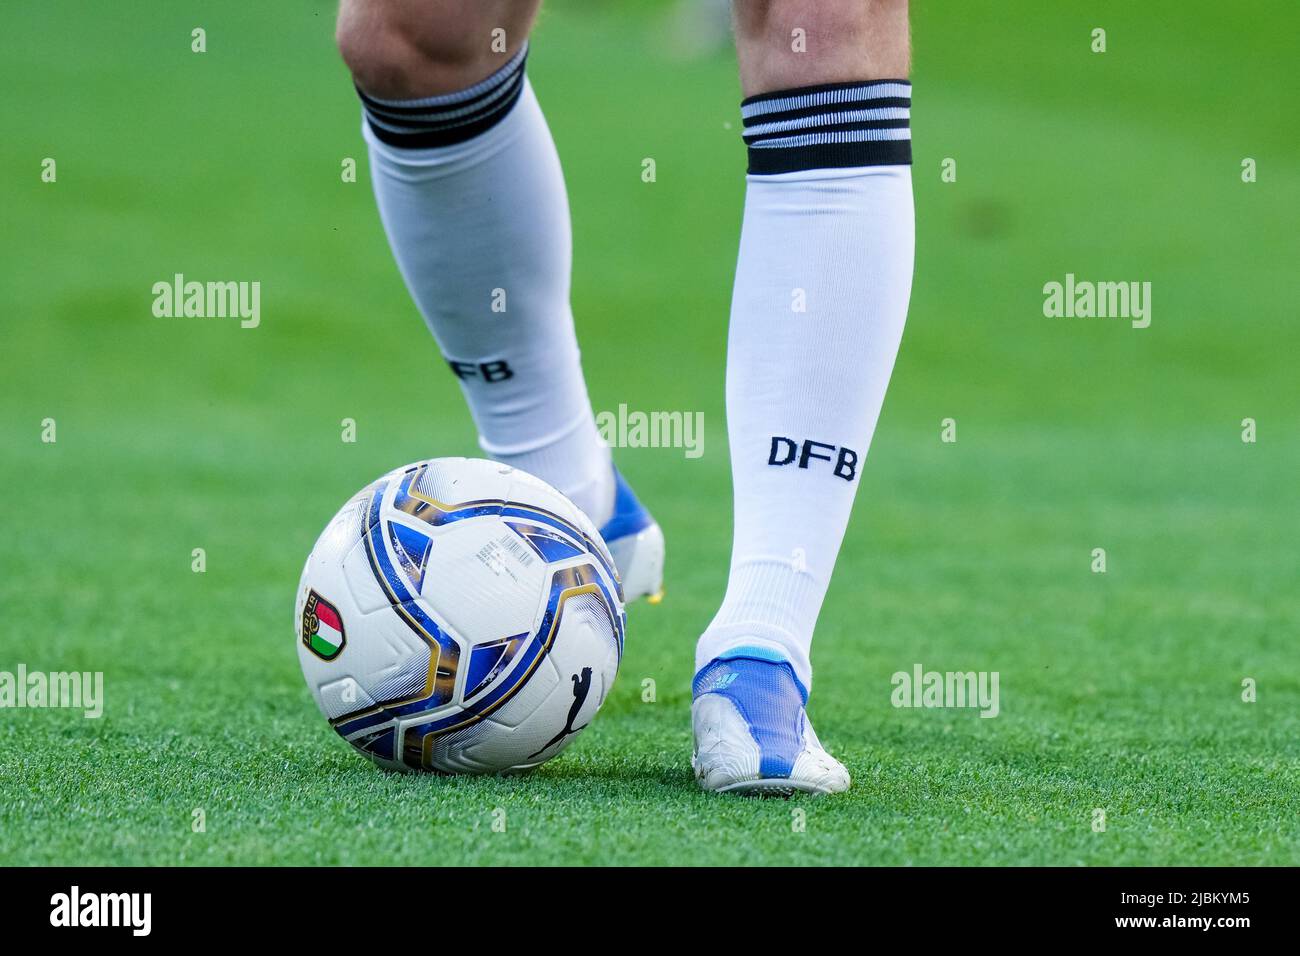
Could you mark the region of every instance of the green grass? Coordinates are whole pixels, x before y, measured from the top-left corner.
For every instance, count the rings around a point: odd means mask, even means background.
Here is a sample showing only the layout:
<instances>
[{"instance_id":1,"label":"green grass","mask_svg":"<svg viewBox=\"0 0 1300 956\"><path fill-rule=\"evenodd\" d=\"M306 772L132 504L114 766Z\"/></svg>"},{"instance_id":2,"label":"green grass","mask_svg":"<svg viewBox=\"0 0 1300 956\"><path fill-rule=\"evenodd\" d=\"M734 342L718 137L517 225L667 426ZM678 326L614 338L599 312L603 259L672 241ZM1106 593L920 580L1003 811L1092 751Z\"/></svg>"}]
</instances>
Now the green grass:
<instances>
[{"instance_id":1,"label":"green grass","mask_svg":"<svg viewBox=\"0 0 1300 956\"><path fill-rule=\"evenodd\" d=\"M918 5L915 17L917 272L908 331L815 646L814 720L856 780L849 795L820 801L741 801L698 793L688 771L692 644L719 601L729 549L730 501L722 397L725 326L744 181L731 54L679 63L665 49L659 5L552 1L529 64L565 161L575 220L574 302L595 407L704 410L708 437L700 460L669 450L624 450L618 461L663 523L670 546L666 602L631 608L623 673L600 718L564 756L524 779L443 779L383 775L351 752L318 715L297 669L290 613L300 563L326 519L353 490L399 462L474 451L473 428L393 268L367 186L357 107L331 45L331 4L289 0L189 10L157 1L131 15L67 2L23 3L5 14L10 46L0 71L11 104L0 158L3 354L0 474L8 503L0 527L0 670L103 670L108 708L100 721L57 710L0 710L0 863L447 863L1300 864L1300 577L1295 296L1300 170L1292 139L1299 16L1227 18L1211 3L1097 4L1086 15L1041 4ZM173 275L261 280L263 325L152 318L150 286ZM1043 318L1041 286L1065 276L1153 281L1153 325ZM1003 713L892 709L890 675L917 662L937 670L998 670ZM192 27L206 27L209 53L188 52ZM1092 27L1108 29L1108 53L1088 52ZM359 183L340 182L342 158L362 163ZM958 420L958 443L939 442L940 419ZM339 442L341 418L357 419L358 443ZM42 158L57 159L58 183L39 182ZM1258 420L1259 443L1241 443L1242 418ZM1094 547L1108 550L1107 574L1089 572ZM957 158L958 182L940 182L942 158ZM1239 181L1245 156L1258 160L1259 182ZM39 441L43 418L57 419L57 444ZM658 182L640 182L645 156L657 159ZM207 573L190 572L194 547L207 549ZM1258 681L1258 702L1240 701L1245 677ZM640 700L645 677L657 681L657 701Z\"/></svg>"}]
</instances>

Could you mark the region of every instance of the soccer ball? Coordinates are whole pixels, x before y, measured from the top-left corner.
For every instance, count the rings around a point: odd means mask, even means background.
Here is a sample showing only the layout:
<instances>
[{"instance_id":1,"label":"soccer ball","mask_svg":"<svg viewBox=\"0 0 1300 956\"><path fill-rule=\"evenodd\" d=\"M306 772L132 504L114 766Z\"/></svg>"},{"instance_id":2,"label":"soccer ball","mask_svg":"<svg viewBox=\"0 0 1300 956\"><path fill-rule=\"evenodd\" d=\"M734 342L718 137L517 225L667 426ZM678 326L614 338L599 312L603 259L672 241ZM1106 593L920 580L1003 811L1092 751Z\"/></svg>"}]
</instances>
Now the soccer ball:
<instances>
[{"instance_id":1,"label":"soccer ball","mask_svg":"<svg viewBox=\"0 0 1300 956\"><path fill-rule=\"evenodd\" d=\"M560 753L595 716L615 679L623 647L625 620L620 581L605 543L587 516L558 491L529 474L484 459L441 458L418 462L386 474L353 497L328 524L308 558L298 587L295 620L297 650L304 677L322 713L339 734L382 767L448 773L488 773L531 768Z\"/></svg>"}]
</instances>

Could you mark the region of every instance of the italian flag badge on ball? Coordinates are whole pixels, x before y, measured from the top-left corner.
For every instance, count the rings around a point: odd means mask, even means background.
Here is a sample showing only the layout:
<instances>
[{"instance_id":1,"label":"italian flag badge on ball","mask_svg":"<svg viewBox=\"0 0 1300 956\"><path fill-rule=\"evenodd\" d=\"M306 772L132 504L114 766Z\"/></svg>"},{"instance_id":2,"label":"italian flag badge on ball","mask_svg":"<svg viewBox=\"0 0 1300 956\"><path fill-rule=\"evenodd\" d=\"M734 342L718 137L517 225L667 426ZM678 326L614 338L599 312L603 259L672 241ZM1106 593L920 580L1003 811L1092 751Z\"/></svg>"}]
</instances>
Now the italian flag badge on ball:
<instances>
[{"instance_id":1,"label":"italian flag badge on ball","mask_svg":"<svg viewBox=\"0 0 1300 956\"><path fill-rule=\"evenodd\" d=\"M313 590L309 594L303 613L302 630L302 641L306 647L323 660L332 660L341 652L346 642L346 638L342 620L336 608Z\"/></svg>"}]
</instances>

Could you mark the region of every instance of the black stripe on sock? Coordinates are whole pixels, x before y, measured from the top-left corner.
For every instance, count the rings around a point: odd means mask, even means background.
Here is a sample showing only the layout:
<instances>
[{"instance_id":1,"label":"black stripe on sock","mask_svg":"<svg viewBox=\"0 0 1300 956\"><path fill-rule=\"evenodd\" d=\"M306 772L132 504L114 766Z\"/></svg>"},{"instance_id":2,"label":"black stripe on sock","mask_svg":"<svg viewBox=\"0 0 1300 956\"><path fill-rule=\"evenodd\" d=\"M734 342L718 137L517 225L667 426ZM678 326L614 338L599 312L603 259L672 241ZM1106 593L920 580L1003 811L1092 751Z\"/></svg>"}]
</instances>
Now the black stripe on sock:
<instances>
[{"instance_id":1,"label":"black stripe on sock","mask_svg":"<svg viewBox=\"0 0 1300 956\"><path fill-rule=\"evenodd\" d=\"M507 110L509 105L522 89L523 80L522 73L497 91L501 93L496 100L484 106L453 117L434 119L390 116L367 109L367 117L373 121L379 121L390 126L401 126L403 133L408 131L412 133L451 129ZM372 128L379 124L372 122ZM395 133L391 129L386 132Z\"/></svg>"},{"instance_id":2,"label":"black stripe on sock","mask_svg":"<svg viewBox=\"0 0 1300 956\"><path fill-rule=\"evenodd\" d=\"M501 78L501 82L495 84L472 97L438 105L410 105L403 103L383 102L376 100L357 87L357 92L367 110L385 118L413 116L426 116L452 112L479 104L491 98L500 91L501 87L514 80L521 70L524 63L520 63L520 71L514 71Z\"/></svg>"},{"instance_id":3,"label":"black stripe on sock","mask_svg":"<svg viewBox=\"0 0 1300 956\"><path fill-rule=\"evenodd\" d=\"M769 113L748 117L742 117L742 125L747 127L775 122L783 122L807 117L824 115L831 116L835 114L862 110L892 108L910 108L911 102L910 98L900 97L879 97L874 99L835 104L827 104Z\"/></svg>"},{"instance_id":4,"label":"black stripe on sock","mask_svg":"<svg viewBox=\"0 0 1300 956\"><path fill-rule=\"evenodd\" d=\"M746 134L742 138L749 145L799 135L873 129L907 129L910 125L909 119L887 119L885 120L869 120L840 123L834 123L759 134Z\"/></svg>"},{"instance_id":5,"label":"black stripe on sock","mask_svg":"<svg viewBox=\"0 0 1300 956\"><path fill-rule=\"evenodd\" d=\"M451 145L474 138L496 125L510 112L523 90L527 55L525 54L514 69L500 77L500 81L472 97L438 106L395 104L376 101L358 88L369 127L376 137L384 143L405 148L428 148ZM381 126L380 122L404 128L398 132ZM466 113L459 112L479 104L485 104ZM440 114L458 114L440 118ZM493 95L498 98L486 103Z\"/></svg>"},{"instance_id":6,"label":"black stripe on sock","mask_svg":"<svg viewBox=\"0 0 1300 956\"><path fill-rule=\"evenodd\" d=\"M875 79L869 80L843 82L817 85L758 94L742 99L741 108L757 103L785 98L843 90L864 88L885 84L895 84L911 86L910 80L902 79Z\"/></svg>"},{"instance_id":7,"label":"black stripe on sock","mask_svg":"<svg viewBox=\"0 0 1300 956\"><path fill-rule=\"evenodd\" d=\"M885 96L871 97L872 88L884 84L911 85L907 80L885 80L828 84L770 92L746 98L742 106L847 90L862 93L862 98L841 102L825 103L742 118L746 129L808 117L816 117L818 121L803 127L746 133L742 137L748 147L748 174L767 175L816 169L882 165L910 165L912 161L910 131L905 138L839 142L832 141L838 133L872 130L911 130L908 118L863 120L845 120L846 114L862 110L893 108L910 108L911 97ZM810 138L812 143L796 146L763 145L794 137Z\"/></svg>"},{"instance_id":8,"label":"black stripe on sock","mask_svg":"<svg viewBox=\"0 0 1300 956\"><path fill-rule=\"evenodd\" d=\"M816 169L884 165L910 165L912 161L911 140L883 140L845 143L827 143L798 147L750 147L747 173L757 175L767 175Z\"/></svg>"}]
</instances>

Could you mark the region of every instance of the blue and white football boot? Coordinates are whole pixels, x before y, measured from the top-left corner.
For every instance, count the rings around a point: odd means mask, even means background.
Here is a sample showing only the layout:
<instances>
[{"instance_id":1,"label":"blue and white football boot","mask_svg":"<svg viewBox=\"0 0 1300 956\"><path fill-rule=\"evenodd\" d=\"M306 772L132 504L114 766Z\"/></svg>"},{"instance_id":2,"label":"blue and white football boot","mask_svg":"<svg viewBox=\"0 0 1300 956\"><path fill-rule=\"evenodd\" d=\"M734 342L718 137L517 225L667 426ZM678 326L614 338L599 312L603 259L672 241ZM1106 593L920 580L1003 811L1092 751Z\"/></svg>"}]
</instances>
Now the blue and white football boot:
<instances>
[{"instance_id":1,"label":"blue and white football boot","mask_svg":"<svg viewBox=\"0 0 1300 956\"><path fill-rule=\"evenodd\" d=\"M665 546L662 530L645 507L641 504L624 478L615 467L615 495L613 515L607 523L599 529L618 570L622 585L625 603L629 604L643 596L656 605L662 599Z\"/></svg>"},{"instance_id":2,"label":"blue and white football boot","mask_svg":"<svg viewBox=\"0 0 1300 956\"><path fill-rule=\"evenodd\" d=\"M807 694L789 662L772 651L758 647L738 647L709 662L697 674L693 683L693 716L695 745L692 763L698 784L707 791L790 797L793 793L826 794L845 791L851 782L847 769L824 750L805 714Z\"/></svg>"}]
</instances>

